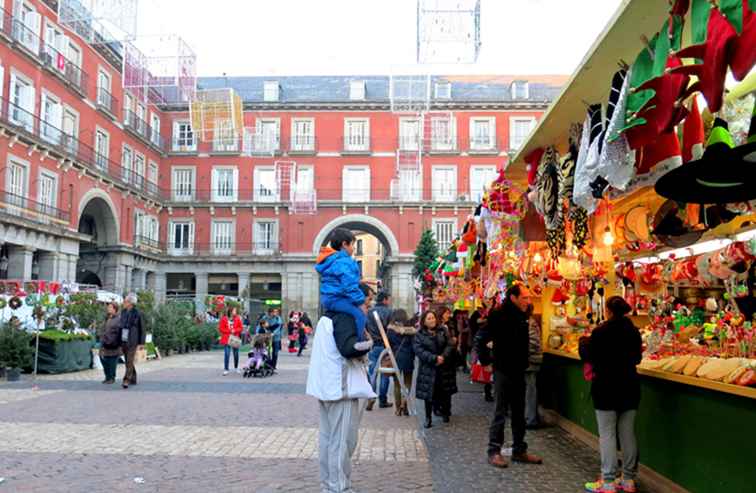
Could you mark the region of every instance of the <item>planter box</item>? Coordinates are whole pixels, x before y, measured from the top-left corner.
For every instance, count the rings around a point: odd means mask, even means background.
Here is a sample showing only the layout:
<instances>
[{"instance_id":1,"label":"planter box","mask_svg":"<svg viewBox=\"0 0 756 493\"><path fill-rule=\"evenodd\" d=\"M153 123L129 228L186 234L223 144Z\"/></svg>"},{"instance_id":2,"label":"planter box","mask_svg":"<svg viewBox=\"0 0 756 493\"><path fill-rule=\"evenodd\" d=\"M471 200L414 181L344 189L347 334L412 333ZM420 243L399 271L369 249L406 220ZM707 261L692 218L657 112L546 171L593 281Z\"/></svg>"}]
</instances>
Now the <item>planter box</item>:
<instances>
[{"instance_id":1,"label":"planter box","mask_svg":"<svg viewBox=\"0 0 756 493\"><path fill-rule=\"evenodd\" d=\"M71 341L61 341L55 342L44 339L40 339L39 344L39 349L38 372L56 374L83 370L91 368L93 363L93 356L92 349L94 346L94 341L83 340Z\"/></svg>"}]
</instances>

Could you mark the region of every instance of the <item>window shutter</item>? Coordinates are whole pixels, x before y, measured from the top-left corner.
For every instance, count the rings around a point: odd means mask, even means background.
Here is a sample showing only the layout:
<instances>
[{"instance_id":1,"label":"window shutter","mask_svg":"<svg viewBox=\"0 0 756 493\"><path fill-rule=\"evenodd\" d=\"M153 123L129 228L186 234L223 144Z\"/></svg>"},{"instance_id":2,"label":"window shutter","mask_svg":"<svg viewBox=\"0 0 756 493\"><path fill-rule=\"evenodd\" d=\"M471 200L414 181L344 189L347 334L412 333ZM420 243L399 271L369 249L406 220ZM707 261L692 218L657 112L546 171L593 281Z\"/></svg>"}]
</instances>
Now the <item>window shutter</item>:
<instances>
[{"instance_id":1,"label":"window shutter","mask_svg":"<svg viewBox=\"0 0 756 493\"><path fill-rule=\"evenodd\" d=\"M232 197L233 201L237 201L238 199L238 185L239 181L238 176L238 168L234 168L233 171L233 179L232 188L233 192Z\"/></svg>"},{"instance_id":2,"label":"window shutter","mask_svg":"<svg viewBox=\"0 0 756 493\"><path fill-rule=\"evenodd\" d=\"M60 130L62 127L62 119L63 115L62 108L62 103L57 103L53 106L52 115L52 122L51 122L54 126L56 130Z\"/></svg>"},{"instance_id":3,"label":"window shutter","mask_svg":"<svg viewBox=\"0 0 756 493\"><path fill-rule=\"evenodd\" d=\"M189 249L190 252L193 252L193 248L195 243L195 225L193 222L189 224L189 237L188 241Z\"/></svg>"},{"instance_id":4,"label":"window shutter","mask_svg":"<svg viewBox=\"0 0 756 493\"><path fill-rule=\"evenodd\" d=\"M168 240L169 248L173 248L175 245L175 223L169 221L168 225L169 229L168 230Z\"/></svg>"},{"instance_id":5,"label":"window shutter","mask_svg":"<svg viewBox=\"0 0 756 493\"><path fill-rule=\"evenodd\" d=\"M4 94L3 89L4 91L4 67L1 63L0 66L0 94ZM10 96L9 94L9 100L10 98L11 94Z\"/></svg>"},{"instance_id":6,"label":"window shutter","mask_svg":"<svg viewBox=\"0 0 756 493\"><path fill-rule=\"evenodd\" d=\"M219 177L217 168L212 170L211 180L212 192L211 194L213 202L218 200L218 187L219 181L218 183Z\"/></svg>"}]
</instances>

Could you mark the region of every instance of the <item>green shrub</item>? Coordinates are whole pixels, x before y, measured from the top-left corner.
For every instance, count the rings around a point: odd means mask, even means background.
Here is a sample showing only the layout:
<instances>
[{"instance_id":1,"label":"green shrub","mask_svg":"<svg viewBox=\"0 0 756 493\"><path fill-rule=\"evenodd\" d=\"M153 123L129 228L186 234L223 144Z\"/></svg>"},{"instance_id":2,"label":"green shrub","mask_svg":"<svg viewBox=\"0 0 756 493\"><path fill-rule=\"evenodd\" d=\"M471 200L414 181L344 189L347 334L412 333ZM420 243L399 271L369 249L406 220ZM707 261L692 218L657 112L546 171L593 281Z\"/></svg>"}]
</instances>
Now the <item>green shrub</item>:
<instances>
[{"instance_id":1,"label":"green shrub","mask_svg":"<svg viewBox=\"0 0 756 493\"><path fill-rule=\"evenodd\" d=\"M0 366L14 368L27 368L32 365L33 350L31 344L32 340L31 335L23 330L14 328L10 324L6 323L0 329Z\"/></svg>"},{"instance_id":2,"label":"green shrub","mask_svg":"<svg viewBox=\"0 0 756 493\"><path fill-rule=\"evenodd\" d=\"M97 326L104 322L106 310L103 305L97 302L96 294L92 293L75 293L70 295L69 302L65 308L65 316L71 317L75 318L80 328L89 328L93 326Z\"/></svg>"},{"instance_id":3,"label":"green shrub","mask_svg":"<svg viewBox=\"0 0 756 493\"><path fill-rule=\"evenodd\" d=\"M205 349L209 349L218 341L219 335L216 324L210 323L203 323L198 326L200 329L201 334L202 346Z\"/></svg>"},{"instance_id":4,"label":"green shrub","mask_svg":"<svg viewBox=\"0 0 756 493\"><path fill-rule=\"evenodd\" d=\"M49 340L53 342L61 342L85 340L94 340L94 336L87 334L77 334L63 331L55 329L47 329L39 333L40 339L44 339Z\"/></svg>"},{"instance_id":5,"label":"green shrub","mask_svg":"<svg viewBox=\"0 0 756 493\"><path fill-rule=\"evenodd\" d=\"M159 306L154 310L152 331L154 344L165 354L169 351L184 351L190 343L190 339L197 336L191 335L191 330L194 325L193 318L194 308L192 303L180 302L169 302Z\"/></svg>"}]
</instances>

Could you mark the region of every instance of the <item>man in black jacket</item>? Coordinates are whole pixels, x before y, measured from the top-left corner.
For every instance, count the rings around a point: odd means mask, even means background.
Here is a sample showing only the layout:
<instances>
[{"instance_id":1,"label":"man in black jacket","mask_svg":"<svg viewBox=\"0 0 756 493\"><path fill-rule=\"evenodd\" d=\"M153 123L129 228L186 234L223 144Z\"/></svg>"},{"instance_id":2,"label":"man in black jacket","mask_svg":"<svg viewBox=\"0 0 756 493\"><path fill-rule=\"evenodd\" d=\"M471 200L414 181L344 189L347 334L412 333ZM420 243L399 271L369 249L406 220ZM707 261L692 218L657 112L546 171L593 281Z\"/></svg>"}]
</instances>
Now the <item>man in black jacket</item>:
<instances>
[{"instance_id":1,"label":"man in black jacket","mask_svg":"<svg viewBox=\"0 0 756 493\"><path fill-rule=\"evenodd\" d=\"M508 289L505 302L499 307L492 310L488 317L488 323L478 338L478 351L483 365L493 365L496 400L495 412L490 428L488 450L488 461L492 466L503 468L508 466L508 462L501 453L506 422L506 411L510 408L511 415L513 440L512 457L513 462L541 464L543 459L527 452L527 444L524 440L526 427L525 418L525 372L529 365L529 328L526 313L530 300L530 293L522 284L515 284ZM492 359L488 360L487 347L492 349Z\"/></svg>"},{"instance_id":2,"label":"man in black jacket","mask_svg":"<svg viewBox=\"0 0 756 493\"><path fill-rule=\"evenodd\" d=\"M126 390L130 384L137 385L137 373L135 367L135 361L137 350L143 347L145 343L146 335L142 322L141 315L135 306L137 302L137 296L131 292L124 300L124 308L121 315L121 334L122 348L125 359L126 367L126 372L123 379L122 386Z\"/></svg>"}]
</instances>

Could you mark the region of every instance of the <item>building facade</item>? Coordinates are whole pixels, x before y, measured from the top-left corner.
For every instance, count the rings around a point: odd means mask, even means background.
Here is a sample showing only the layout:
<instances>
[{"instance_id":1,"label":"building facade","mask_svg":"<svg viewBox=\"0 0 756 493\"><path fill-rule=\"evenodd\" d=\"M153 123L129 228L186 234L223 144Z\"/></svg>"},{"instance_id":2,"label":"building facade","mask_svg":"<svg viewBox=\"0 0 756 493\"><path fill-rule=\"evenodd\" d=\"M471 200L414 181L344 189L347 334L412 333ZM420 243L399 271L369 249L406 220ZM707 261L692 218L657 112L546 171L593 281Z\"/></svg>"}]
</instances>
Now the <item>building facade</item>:
<instances>
[{"instance_id":1,"label":"building facade","mask_svg":"<svg viewBox=\"0 0 756 493\"><path fill-rule=\"evenodd\" d=\"M55 0L4 0L0 32L0 259L7 259L5 278L63 280L97 284L117 292L147 288L160 298L177 294L204 300L207 294L243 294L258 300L282 300L285 309L317 310L318 279L313 269L314 256L334 227L345 227L375 235L383 247L382 275L398 306L413 307L412 253L423 229L433 228L441 246L448 244L481 195L483 188L517 148L566 79L559 76L432 77L428 111L421 113L392 113L389 77L250 77L198 79L200 89L231 88L242 97L244 126L255 131L251 139L236 131L202 140L192 128L188 107L146 105L122 86L121 60L116 48L109 45L92 46L56 23Z\"/></svg>"}]
</instances>

